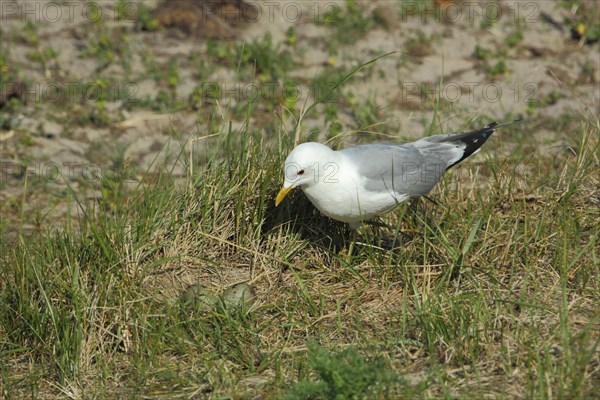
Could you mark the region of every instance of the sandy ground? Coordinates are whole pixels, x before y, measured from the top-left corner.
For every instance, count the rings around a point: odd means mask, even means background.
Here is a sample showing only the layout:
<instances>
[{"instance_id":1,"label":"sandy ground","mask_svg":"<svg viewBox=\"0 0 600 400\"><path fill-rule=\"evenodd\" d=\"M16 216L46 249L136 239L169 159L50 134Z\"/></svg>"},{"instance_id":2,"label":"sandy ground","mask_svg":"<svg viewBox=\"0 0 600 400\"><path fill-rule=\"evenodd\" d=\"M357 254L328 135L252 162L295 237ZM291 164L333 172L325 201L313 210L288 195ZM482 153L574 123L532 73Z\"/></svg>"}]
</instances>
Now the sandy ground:
<instances>
[{"instance_id":1,"label":"sandy ground","mask_svg":"<svg viewBox=\"0 0 600 400\"><path fill-rule=\"evenodd\" d=\"M364 32L356 33L345 12L346 2L265 1L247 2L248 9L240 10L238 1L197 2L218 7L197 17L182 3L153 11L160 24L155 31L142 30L138 22L143 7L151 12L160 2L123 2L120 19L116 2L97 2L95 10L89 2L3 1L0 11L2 40L2 82L0 143L2 228L15 233L18 221L25 220L25 230L58 225L68 213L67 189L84 190L90 200L103 195L93 183L124 162L137 166L134 180L142 179L143 172L161 160L175 158L185 140L210 135L207 120L211 114L233 119L235 128L244 122L244 113L232 113L236 106L246 104L253 87L273 87L275 97L281 93L285 81L293 80L300 93L297 106L309 95L316 77L335 69L346 70L386 53L396 51L347 81L333 104L344 130L355 131L365 126L355 112L370 101L375 118L385 124L375 129L390 135L386 140L405 140L420 137L434 114L434 97L440 97L444 106L439 115L445 131L466 128L478 115L501 120L520 117L535 121L577 118L586 113L597 113L600 96L600 54L598 44L574 39L565 19L572 13L551 1L439 2L441 9L428 3L387 1L357 2L362 19L370 22ZM242 76L238 71L252 60L223 61L210 50L209 38L230 49L244 42L261 41L267 33L271 34L276 64L284 54L292 59L281 77ZM531 141L539 145L553 146L559 136L552 124L532 123ZM277 122L282 108L259 106L249 120L257 130ZM331 122L325 123L321 107L305 117L302 134L316 128L324 139ZM216 101L190 104L195 88L208 89L213 84L222 88ZM170 93L172 102L180 101L180 107L164 107L156 100L161 91ZM98 104L98 87L113 88L113 96ZM487 61L474 56L477 46L491 52ZM343 18L327 24L319 23L339 10ZM502 60L505 64L498 74L488 70ZM176 79L170 83L164 74L174 67ZM175 165L175 174L186 174L182 165ZM360 140L359 136L347 135L346 143ZM293 40L289 39L289 29L293 27ZM517 33L521 38L510 44ZM493 12L497 18L489 24Z\"/></svg>"}]
</instances>

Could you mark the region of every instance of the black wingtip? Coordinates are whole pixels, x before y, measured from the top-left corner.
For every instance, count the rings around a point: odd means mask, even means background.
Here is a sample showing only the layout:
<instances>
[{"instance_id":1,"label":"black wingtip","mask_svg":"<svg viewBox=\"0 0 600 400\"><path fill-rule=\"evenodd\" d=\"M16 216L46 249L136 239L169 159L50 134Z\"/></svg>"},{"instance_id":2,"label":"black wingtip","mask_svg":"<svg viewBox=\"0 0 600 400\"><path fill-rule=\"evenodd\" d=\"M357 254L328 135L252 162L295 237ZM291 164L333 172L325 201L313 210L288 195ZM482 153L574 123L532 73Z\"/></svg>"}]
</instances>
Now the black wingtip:
<instances>
[{"instance_id":1,"label":"black wingtip","mask_svg":"<svg viewBox=\"0 0 600 400\"><path fill-rule=\"evenodd\" d=\"M460 142L466 146L462 157L457 161L448 167L449 168L463 161L477 151L493 133L496 128L505 124L500 125L495 122L493 122L480 129L451 136L445 139L444 141L452 143L453 142Z\"/></svg>"}]
</instances>

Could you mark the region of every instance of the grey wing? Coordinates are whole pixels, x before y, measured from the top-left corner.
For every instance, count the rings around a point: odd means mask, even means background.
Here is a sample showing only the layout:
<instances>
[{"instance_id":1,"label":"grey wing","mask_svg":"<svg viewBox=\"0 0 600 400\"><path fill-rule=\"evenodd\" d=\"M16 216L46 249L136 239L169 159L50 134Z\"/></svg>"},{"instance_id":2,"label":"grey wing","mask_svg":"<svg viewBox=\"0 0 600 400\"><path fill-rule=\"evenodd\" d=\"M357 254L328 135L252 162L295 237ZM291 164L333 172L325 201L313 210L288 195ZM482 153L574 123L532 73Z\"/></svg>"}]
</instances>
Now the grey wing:
<instances>
[{"instance_id":1,"label":"grey wing","mask_svg":"<svg viewBox=\"0 0 600 400\"><path fill-rule=\"evenodd\" d=\"M399 145L395 144L376 144L357 146L340 151L351 158L358 167L360 173L366 180L365 187L369 190L379 192L385 191L415 197L428 193L439 180L445 171L478 151L485 142L497 128L520 122L519 120L499 125L493 122L478 130L455 134L442 134L430 136L411 143Z\"/></svg>"},{"instance_id":2,"label":"grey wing","mask_svg":"<svg viewBox=\"0 0 600 400\"><path fill-rule=\"evenodd\" d=\"M365 189L376 192L391 192L412 197L417 197L428 193L439 180L447 168L462 155L462 150L453 144L432 142L422 143L416 142L402 145L390 144L375 144L352 147L340 151L352 160L358 167L358 171L365 179Z\"/></svg>"}]
</instances>

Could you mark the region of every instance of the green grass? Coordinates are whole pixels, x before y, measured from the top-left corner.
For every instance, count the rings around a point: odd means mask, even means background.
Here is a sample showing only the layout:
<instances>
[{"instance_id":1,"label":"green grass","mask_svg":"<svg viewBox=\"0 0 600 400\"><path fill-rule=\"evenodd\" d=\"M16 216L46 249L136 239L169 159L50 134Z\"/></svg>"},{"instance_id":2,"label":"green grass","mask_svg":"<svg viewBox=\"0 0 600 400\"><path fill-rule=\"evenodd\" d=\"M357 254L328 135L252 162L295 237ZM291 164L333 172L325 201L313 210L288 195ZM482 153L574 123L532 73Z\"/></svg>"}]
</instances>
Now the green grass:
<instances>
[{"instance_id":1,"label":"green grass","mask_svg":"<svg viewBox=\"0 0 600 400\"><path fill-rule=\"evenodd\" d=\"M129 107L164 112L197 110L198 131L205 135L183 145L178 158L140 172L128 160L122 142L103 139L93 143L85 155L89 161L112 168L91 185L82 178L49 200L38 196L46 182L23 179L23 194L0 204L0 398L279 398L283 399L412 398L594 398L600 382L600 258L599 229L600 124L597 115L562 114L555 119L534 118L496 133L476 156L450 171L426 200L404 205L380 219L389 227L364 226L356 238L348 226L322 217L298 189L276 209L273 201L283 179L282 163L298 139L320 140L319 129L326 130L328 143L353 142L398 132L399 121L384 121L388 107L376 96L354 95L341 84L368 79L376 70L342 63L329 62L305 85L317 89L314 104L293 103L285 95L256 104L207 104L199 85L187 100L176 93L187 71L185 57L166 56L159 59L151 48L134 52L139 40L115 28L108 36L93 25L88 32L84 55L104 66L120 66L126 76L89 77L107 92L85 107L59 104L46 114L68 126L110 126L122 117L107 110L112 82L156 81L157 92ZM290 30L280 44L267 35L247 43L206 40L206 49L189 58L196 82L212 82L218 69L229 69L239 81L277 81L283 86L303 63L293 58L304 44L302 36ZM320 22L334 35L326 50L334 61L342 49L378 26L360 3L348 1L345 8L323 8ZM250 308L214 307L207 311L182 306L180 297L189 285L199 284L219 295L238 282L249 282L256 293L256 301ZM464 129L479 127L492 119L430 97L434 116L422 121L425 135L449 130L444 121L465 120ZM474 55L490 76L504 74L508 51L524 42L517 29L498 51L476 47ZM10 32L31 47L31 57L43 66L56 57L39 36L37 25L26 24L22 33ZM0 54L0 80L9 81L25 73L4 48ZM28 150L35 142L35 134L18 132L20 163L36 162ZM158 23L141 3L135 30L156 32ZM48 205L69 204L67 218L57 221L46 214ZM559 101L565 94L554 92L531 106L531 112ZM5 106L3 115L32 112L15 98ZM269 111L269 123L262 129L253 124L254 113ZM317 118L324 116L324 127L304 129L303 118ZM173 123L168 129L173 141L188 135ZM427 44L432 38L419 35L407 44ZM139 68L129 71L130 60L139 57ZM184 175L173 173L173 163L183 167ZM495 15L484 23L488 27L500 21ZM354 112L350 125L341 116Z\"/></svg>"},{"instance_id":2,"label":"green grass","mask_svg":"<svg viewBox=\"0 0 600 400\"><path fill-rule=\"evenodd\" d=\"M238 131L222 126L222 135L207 139L210 150L194 156L193 172L176 191L174 177L157 164L155 182L130 191L119 189L126 173L107 176L101 184L111 194L106 203L82 203L63 228L2 241L0 338L2 388L7 398L27 395L40 399L77 391L102 397L222 395L244 398L250 394L286 398L348 398L346 380L355 383L358 396L476 397L509 394L534 398L590 398L598 381L598 297L600 291L597 190L599 166L598 121L583 119L568 140L570 149L556 153L538 152L528 166L527 187L514 172L520 161L488 155L483 163L469 163L449 174L434 193L438 206L422 201L415 214L403 207L383 219L395 229L364 227L352 253L348 251L351 235L349 228L320 216L301 193L295 193L277 210L272 203L280 182L283 158L292 147L292 138L280 130L274 139L265 139L246 125ZM246 279L257 290L257 303L249 310L218 310L194 314L181 309L176 301L188 284L199 283L217 291ZM188 155L181 154L180 161L190 168Z\"/></svg>"}]
</instances>

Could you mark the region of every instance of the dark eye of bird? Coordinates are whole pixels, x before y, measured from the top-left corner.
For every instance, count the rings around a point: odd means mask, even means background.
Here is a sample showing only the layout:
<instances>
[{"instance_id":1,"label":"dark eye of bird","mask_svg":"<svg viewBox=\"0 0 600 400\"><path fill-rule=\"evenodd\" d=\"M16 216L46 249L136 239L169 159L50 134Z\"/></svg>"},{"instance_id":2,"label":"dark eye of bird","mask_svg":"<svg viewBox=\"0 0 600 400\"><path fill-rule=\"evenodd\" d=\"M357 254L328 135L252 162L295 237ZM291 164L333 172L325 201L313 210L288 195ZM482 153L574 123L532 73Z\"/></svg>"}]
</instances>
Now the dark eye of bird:
<instances>
[{"instance_id":1,"label":"dark eye of bird","mask_svg":"<svg viewBox=\"0 0 600 400\"><path fill-rule=\"evenodd\" d=\"M298 171L298 175L303 175L305 171L302 169Z\"/></svg>"}]
</instances>

